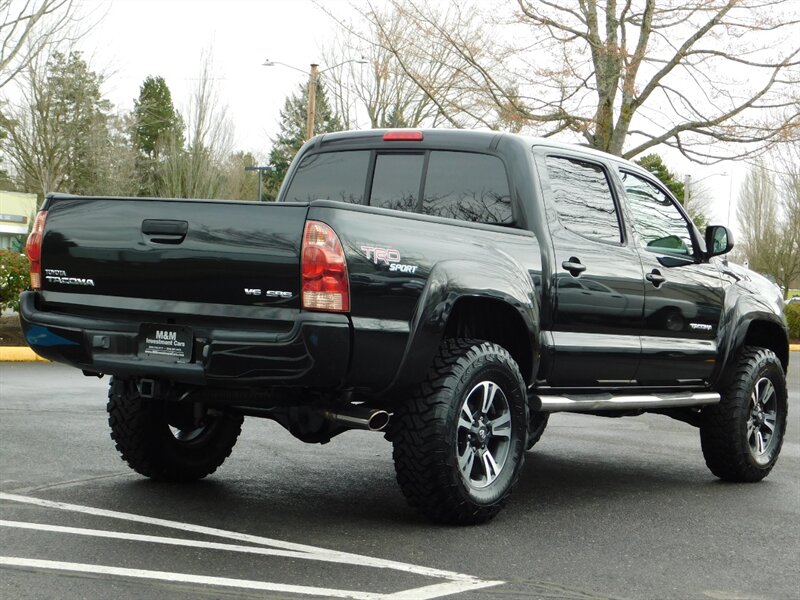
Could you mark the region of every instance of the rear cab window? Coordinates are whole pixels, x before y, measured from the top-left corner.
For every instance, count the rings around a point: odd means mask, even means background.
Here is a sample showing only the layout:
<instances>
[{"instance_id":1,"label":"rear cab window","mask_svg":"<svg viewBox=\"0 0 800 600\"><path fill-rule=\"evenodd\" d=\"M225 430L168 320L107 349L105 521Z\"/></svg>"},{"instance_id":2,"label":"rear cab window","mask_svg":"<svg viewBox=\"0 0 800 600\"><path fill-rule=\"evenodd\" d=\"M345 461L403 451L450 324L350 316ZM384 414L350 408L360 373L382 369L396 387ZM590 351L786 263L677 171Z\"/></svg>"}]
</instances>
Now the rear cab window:
<instances>
[{"instance_id":1,"label":"rear cab window","mask_svg":"<svg viewBox=\"0 0 800 600\"><path fill-rule=\"evenodd\" d=\"M430 155L423 195L422 213L432 215L479 223L503 225L511 224L513 220L510 191L507 177L503 163L499 158L490 155L464 152L432 151Z\"/></svg>"},{"instance_id":2,"label":"rear cab window","mask_svg":"<svg viewBox=\"0 0 800 600\"><path fill-rule=\"evenodd\" d=\"M370 162L370 151L365 150L310 154L305 156L294 174L283 200L288 202L326 199L358 204L363 203L365 183Z\"/></svg>"},{"instance_id":3,"label":"rear cab window","mask_svg":"<svg viewBox=\"0 0 800 600\"><path fill-rule=\"evenodd\" d=\"M621 223L611 186L604 168L599 164L577 158L548 155L544 160L550 187L550 195L558 215L558 219L564 228L585 238L606 243L619 244L623 242Z\"/></svg>"},{"instance_id":4,"label":"rear cab window","mask_svg":"<svg viewBox=\"0 0 800 600\"><path fill-rule=\"evenodd\" d=\"M513 225L514 221L509 181L503 161L495 155L476 152L440 150L406 151L386 151L380 149L330 152L307 155L302 159L283 198L284 201L336 200L477 223L497 225Z\"/></svg>"},{"instance_id":5,"label":"rear cab window","mask_svg":"<svg viewBox=\"0 0 800 600\"><path fill-rule=\"evenodd\" d=\"M418 205L420 186L425 156L418 154L378 154L376 158L369 205L374 206L411 212L415 212Z\"/></svg>"}]
</instances>

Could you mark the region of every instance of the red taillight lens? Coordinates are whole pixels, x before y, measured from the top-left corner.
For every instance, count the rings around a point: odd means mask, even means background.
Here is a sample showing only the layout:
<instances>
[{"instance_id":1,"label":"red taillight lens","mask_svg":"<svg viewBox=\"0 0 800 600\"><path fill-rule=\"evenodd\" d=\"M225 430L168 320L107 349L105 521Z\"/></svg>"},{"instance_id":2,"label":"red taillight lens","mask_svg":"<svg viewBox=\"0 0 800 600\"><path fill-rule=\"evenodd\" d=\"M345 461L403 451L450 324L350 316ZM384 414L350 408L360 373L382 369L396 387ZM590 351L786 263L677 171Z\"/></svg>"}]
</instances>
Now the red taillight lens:
<instances>
[{"instance_id":1,"label":"red taillight lens","mask_svg":"<svg viewBox=\"0 0 800 600\"><path fill-rule=\"evenodd\" d=\"M422 141L424 138L422 131L404 130L399 130L397 131L389 131L384 134L383 139L385 141Z\"/></svg>"},{"instance_id":2,"label":"red taillight lens","mask_svg":"<svg viewBox=\"0 0 800 600\"><path fill-rule=\"evenodd\" d=\"M27 240L25 252L30 262L30 276L31 288L35 290L41 289L41 248L47 211L40 211L35 220L33 228Z\"/></svg>"},{"instance_id":3,"label":"red taillight lens","mask_svg":"<svg viewBox=\"0 0 800 600\"><path fill-rule=\"evenodd\" d=\"M348 312L350 307L349 296L349 282L346 261L342 246L334 230L322 222L307 221L304 232L302 251L302 304L305 309L341 312Z\"/></svg>"}]
</instances>

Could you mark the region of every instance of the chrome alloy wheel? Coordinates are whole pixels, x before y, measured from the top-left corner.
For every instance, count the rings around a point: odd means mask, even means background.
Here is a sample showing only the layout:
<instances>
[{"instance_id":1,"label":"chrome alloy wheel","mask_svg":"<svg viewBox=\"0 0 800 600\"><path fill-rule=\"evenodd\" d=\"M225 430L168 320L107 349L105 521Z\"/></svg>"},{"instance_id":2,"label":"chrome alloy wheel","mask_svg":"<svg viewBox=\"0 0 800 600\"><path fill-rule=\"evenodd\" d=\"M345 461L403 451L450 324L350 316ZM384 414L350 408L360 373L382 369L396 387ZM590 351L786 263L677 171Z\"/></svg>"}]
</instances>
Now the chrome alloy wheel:
<instances>
[{"instance_id":1,"label":"chrome alloy wheel","mask_svg":"<svg viewBox=\"0 0 800 600\"><path fill-rule=\"evenodd\" d=\"M500 386L491 381L482 381L473 387L462 404L457 425L457 444L456 451L459 471L465 483L473 489L484 489L497 479L508 459L511 443L511 412L507 398Z\"/></svg>"},{"instance_id":2,"label":"chrome alloy wheel","mask_svg":"<svg viewBox=\"0 0 800 600\"><path fill-rule=\"evenodd\" d=\"M757 462L765 461L768 457L772 447L780 437L775 435L778 412L777 391L769 378L763 377L756 382L751 395L751 412L747 422L747 439L751 454Z\"/></svg>"},{"instance_id":3,"label":"chrome alloy wheel","mask_svg":"<svg viewBox=\"0 0 800 600\"><path fill-rule=\"evenodd\" d=\"M206 425L200 425L199 427L192 429L181 429L170 424L169 429L173 436L177 441L186 443L194 441L200 437L209 427Z\"/></svg>"}]
</instances>

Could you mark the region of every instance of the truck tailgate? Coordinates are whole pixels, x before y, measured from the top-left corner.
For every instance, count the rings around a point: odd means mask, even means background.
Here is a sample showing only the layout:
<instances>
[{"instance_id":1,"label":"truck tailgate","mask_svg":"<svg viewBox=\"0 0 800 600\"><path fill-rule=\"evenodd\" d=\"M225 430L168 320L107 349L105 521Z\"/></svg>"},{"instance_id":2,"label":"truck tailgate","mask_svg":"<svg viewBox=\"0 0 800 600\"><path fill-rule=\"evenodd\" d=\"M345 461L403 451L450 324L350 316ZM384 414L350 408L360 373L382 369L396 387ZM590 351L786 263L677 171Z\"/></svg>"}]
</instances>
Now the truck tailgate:
<instances>
[{"instance_id":1,"label":"truck tailgate","mask_svg":"<svg viewBox=\"0 0 800 600\"><path fill-rule=\"evenodd\" d=\"M56 197L49 200L42 255L42 289L46 297L50 291L62 304L90 293L94 308L115 308L117 297L135 298L163 306L164 301L289 308L299 309L300 257L303 229L308 207L301 203L259 203L117 198L84 198Z\"/></svg>"}]
</instances>

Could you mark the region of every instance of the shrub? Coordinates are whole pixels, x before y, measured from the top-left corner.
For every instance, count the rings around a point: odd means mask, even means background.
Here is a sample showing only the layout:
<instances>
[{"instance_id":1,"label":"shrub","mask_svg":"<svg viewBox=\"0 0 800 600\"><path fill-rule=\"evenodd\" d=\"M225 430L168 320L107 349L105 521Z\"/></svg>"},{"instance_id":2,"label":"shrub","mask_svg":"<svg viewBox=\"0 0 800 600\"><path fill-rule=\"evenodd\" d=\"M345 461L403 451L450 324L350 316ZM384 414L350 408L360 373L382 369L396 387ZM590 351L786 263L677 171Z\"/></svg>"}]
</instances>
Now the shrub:
<instances>
[{"instance_id":1,"label":"shrub","mask_svg":"<svg viewBox=\"0 0 800 600\"><path fill-rule=\"evenodd\" d=\"M0 309L4 310L7 309L18 311L19 307L19 297L20 293L29 287L29 262L26 256L10 250L0 250Z\"/></svg>"},{"instance_id":2,"label":"shrub","mask_svg":"<svg viewBox=\"0 0 800 600\"><path fill-rule=\"evenodd\" d=\"M785 306L785 313L789 331L790 338L800 339L800 304L797 303Z\"/></svg>"}]
</instances>

